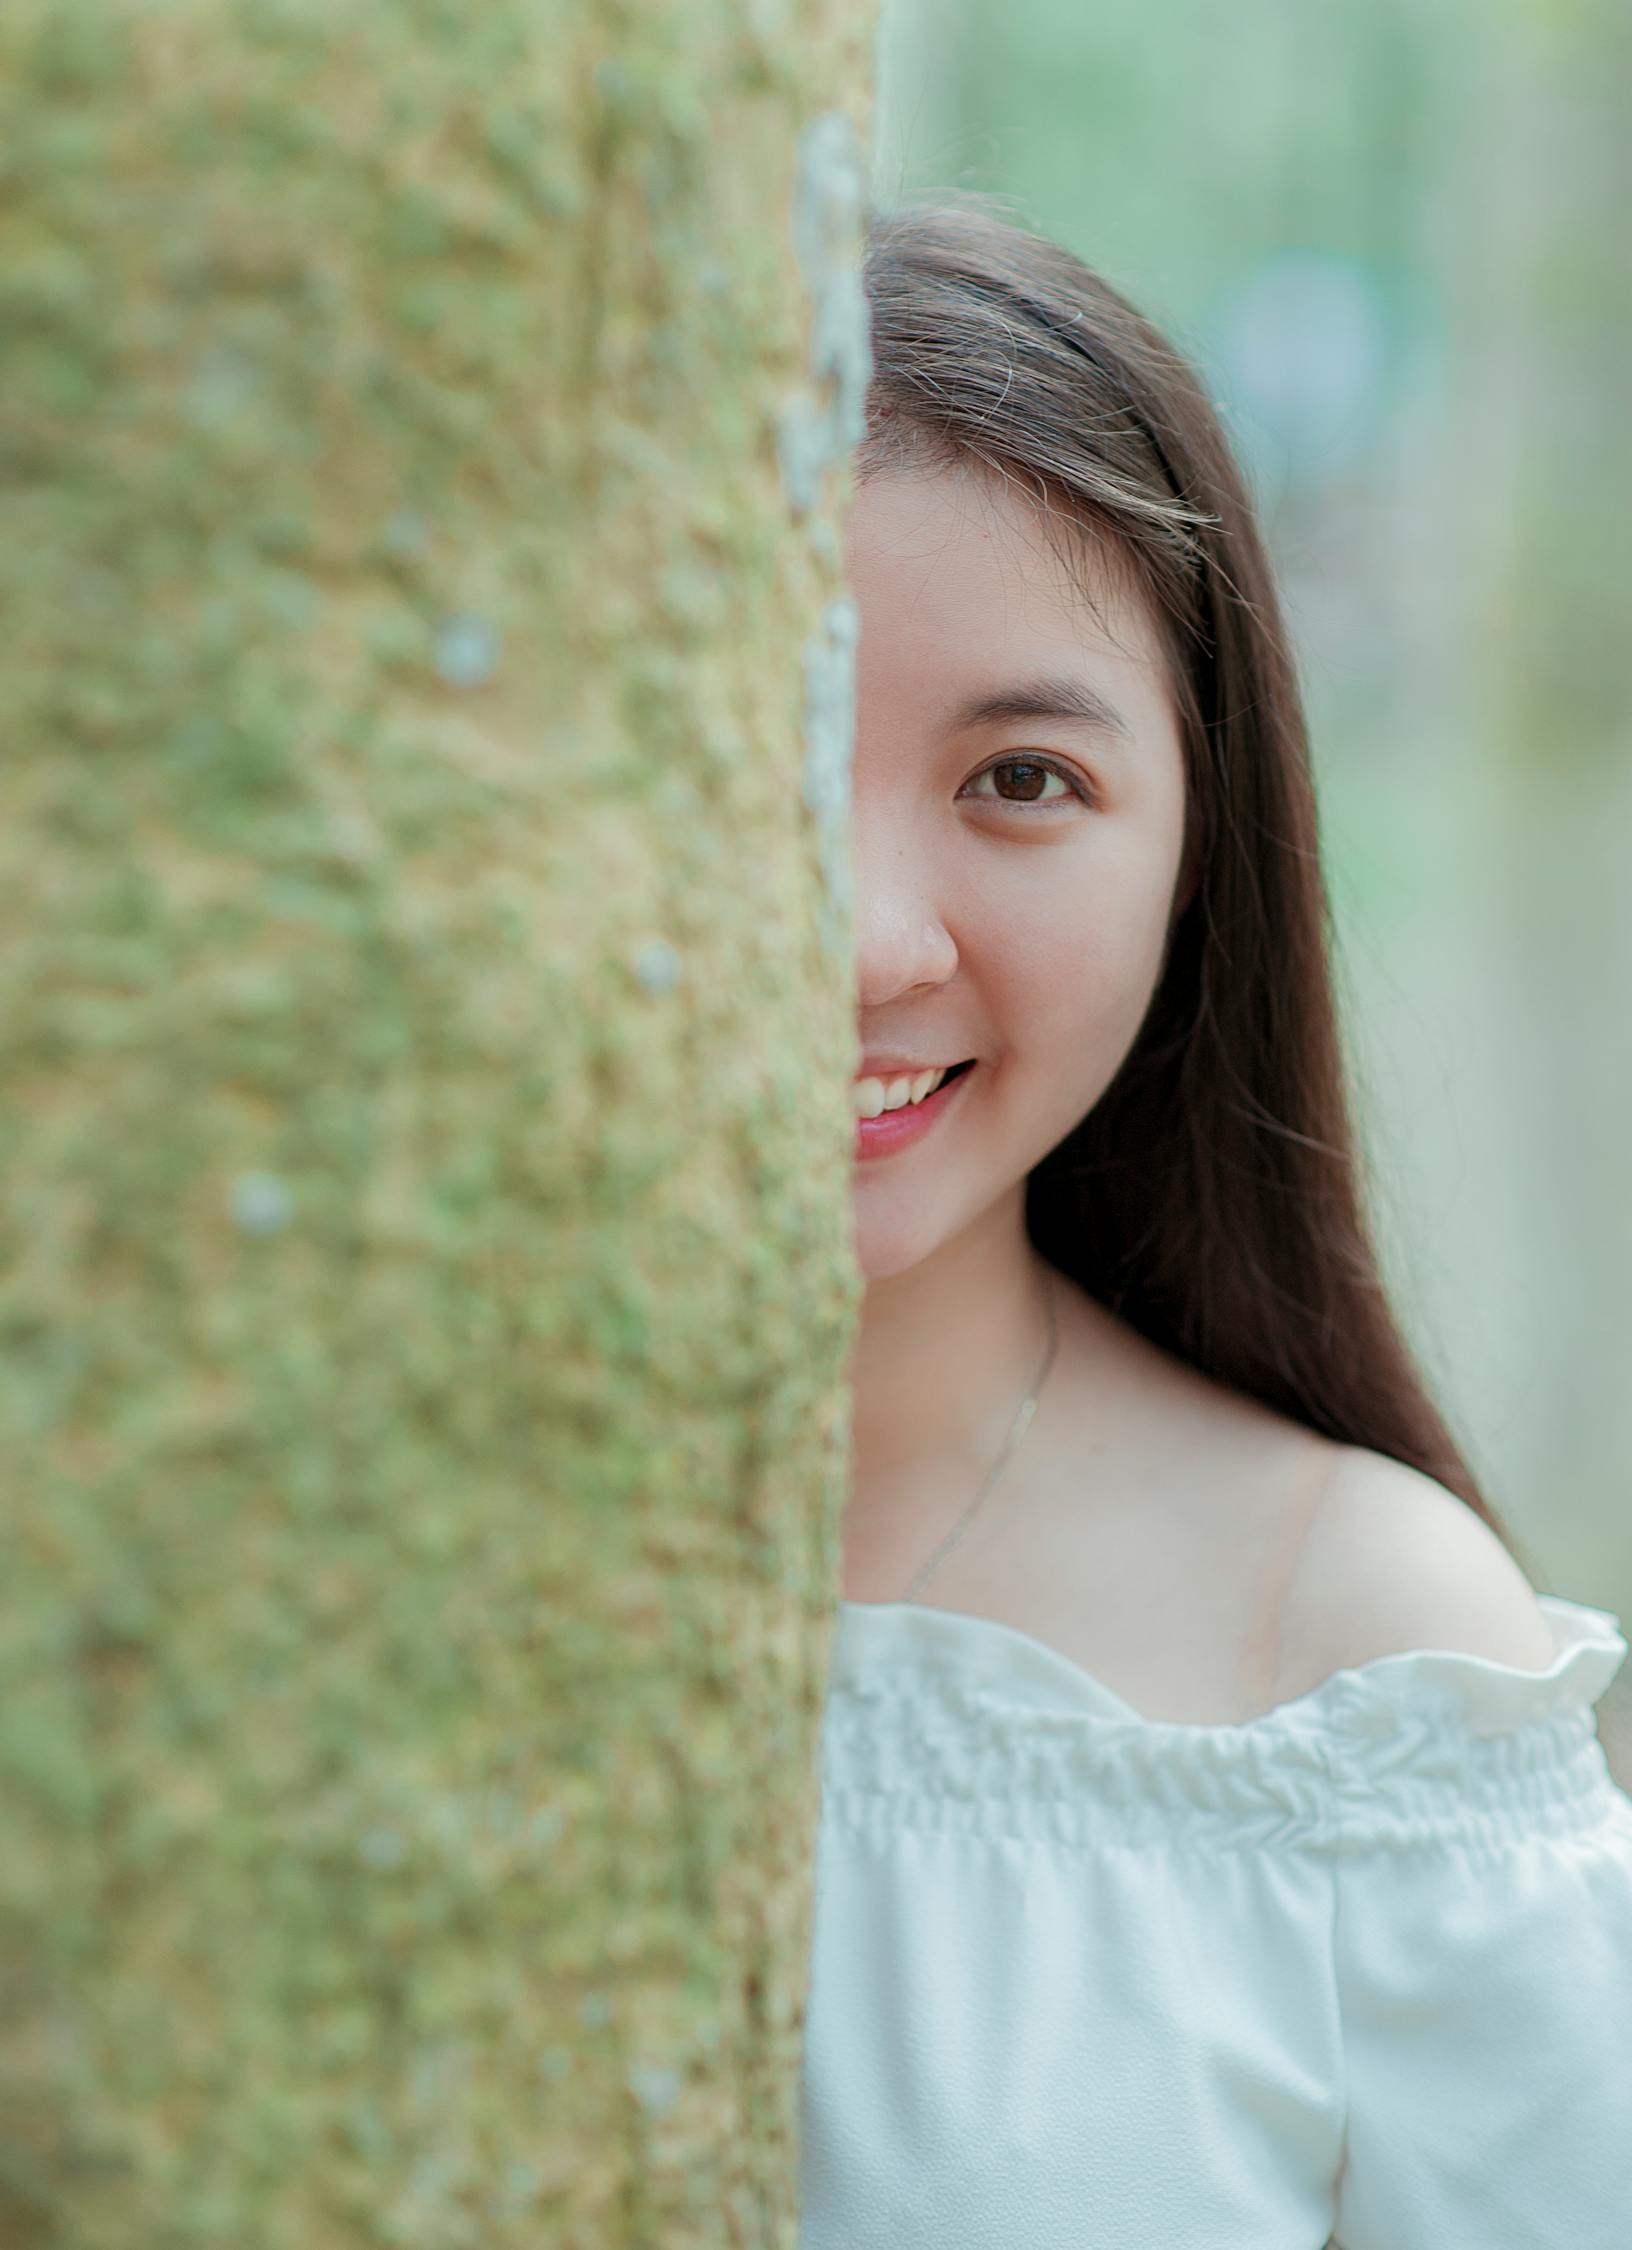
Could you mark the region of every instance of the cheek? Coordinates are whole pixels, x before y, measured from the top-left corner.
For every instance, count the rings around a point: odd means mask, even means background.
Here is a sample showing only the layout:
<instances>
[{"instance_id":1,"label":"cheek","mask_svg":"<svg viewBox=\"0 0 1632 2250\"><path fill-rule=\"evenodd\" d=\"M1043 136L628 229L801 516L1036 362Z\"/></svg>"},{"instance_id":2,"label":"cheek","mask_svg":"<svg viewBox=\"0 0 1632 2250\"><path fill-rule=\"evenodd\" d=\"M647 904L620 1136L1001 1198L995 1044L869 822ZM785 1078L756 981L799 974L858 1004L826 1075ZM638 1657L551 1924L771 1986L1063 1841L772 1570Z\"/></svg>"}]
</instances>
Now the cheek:
<instances>
[{"instance_id":1,"label":"cheek","mask_svg":"<svg viewBox=\"0 0 1632 2250\"><path fill-rule=\"evenodd\" d=\"M994 926L987 962L1002 991L1004 1014L1014 1027L1026 1026L1025 1039L1052 1034L1073 1042L1133 1035L1154 991L1166 937L1174 870L1141 852L1105 850L1070 867L1022 873Z\"/></svg>"},{"instance_id":2,"label":"cheek","mask_svg":"<svg viewBox=\"0 0 1632 2250\"><path fill-rule=\"evenodd\" d=\"M1098 1100L1131 1048L1155 991L1165 939L1172 876L1144 861L1106 853L1098 865L1063 871L1060 883L1038 878L1018 886L1002 918L1002 944L988 953L988 1004L1005 1046L1009 1086L1027 1115L1026 1138L1037 1144L1029 1160L1057 1142Z\"/></svg>"}]
</instances>

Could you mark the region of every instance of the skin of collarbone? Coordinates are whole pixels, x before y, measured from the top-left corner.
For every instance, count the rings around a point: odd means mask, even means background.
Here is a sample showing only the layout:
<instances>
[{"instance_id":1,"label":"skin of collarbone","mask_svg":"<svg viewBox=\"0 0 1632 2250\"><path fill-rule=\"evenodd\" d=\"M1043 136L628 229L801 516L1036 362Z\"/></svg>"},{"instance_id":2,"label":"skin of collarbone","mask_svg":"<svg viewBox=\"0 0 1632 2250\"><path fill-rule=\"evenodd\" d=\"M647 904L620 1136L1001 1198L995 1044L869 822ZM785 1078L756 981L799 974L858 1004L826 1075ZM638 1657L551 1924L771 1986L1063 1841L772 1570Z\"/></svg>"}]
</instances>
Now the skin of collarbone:
<instances>
[{"instance_id":1,"label":"skin of collarbone","mask_svg":"<svg viewBox=\"0 0 1632 2250\"><path fill-rule=\"evenodd\" d=\"M866 1286L851 1373L853 1469L846 1553L923 1555L977 1484L1035 1375L1045 1333L1038 1261L1023 1228L1026 1175L1095 1105L1131 1048L1160 978L1170 929L1182 905L1185 781L1182 739L1160 627L1111 551L1089 550L1090 585L1076 583L1038 509L1018 488L972 466L879 472L860 483L847 520L847 572L860 617L852 797L857 1026L861 1052L898 1052L927 1064L978 1060L942 1120L911 1146L852 1166L853 1245ZM1053 683L1090 715L976 715L976 706Z\"/></svg>"}]
</instances>

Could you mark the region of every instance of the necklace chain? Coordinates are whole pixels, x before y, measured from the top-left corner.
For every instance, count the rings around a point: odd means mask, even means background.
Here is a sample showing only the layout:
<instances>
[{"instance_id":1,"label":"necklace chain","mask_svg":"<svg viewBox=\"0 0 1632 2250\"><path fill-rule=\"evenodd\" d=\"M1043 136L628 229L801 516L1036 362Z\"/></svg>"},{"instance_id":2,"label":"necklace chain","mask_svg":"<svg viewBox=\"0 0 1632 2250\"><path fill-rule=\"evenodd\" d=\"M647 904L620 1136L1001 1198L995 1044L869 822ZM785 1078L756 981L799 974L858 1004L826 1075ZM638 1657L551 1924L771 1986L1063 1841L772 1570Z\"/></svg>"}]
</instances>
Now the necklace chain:
<instances>
[{"instance_id":1,"label":"necklace chain","mask_svg":"<svg viewBox=\"0 0 1632 2250\"><path fill-rule=\"evenodd\" d=\"M1027 1396L1021 1402L1004 1443L971 1503L915 1576L901 1601L911 1603L927 1578L962 1537L1028 1429L1057 1350L1058 1336L1054 1293L1045 1275L1042 1282L1048 1331L1048 1340L1042 1364Z\"/></svg>"}]
</instances>

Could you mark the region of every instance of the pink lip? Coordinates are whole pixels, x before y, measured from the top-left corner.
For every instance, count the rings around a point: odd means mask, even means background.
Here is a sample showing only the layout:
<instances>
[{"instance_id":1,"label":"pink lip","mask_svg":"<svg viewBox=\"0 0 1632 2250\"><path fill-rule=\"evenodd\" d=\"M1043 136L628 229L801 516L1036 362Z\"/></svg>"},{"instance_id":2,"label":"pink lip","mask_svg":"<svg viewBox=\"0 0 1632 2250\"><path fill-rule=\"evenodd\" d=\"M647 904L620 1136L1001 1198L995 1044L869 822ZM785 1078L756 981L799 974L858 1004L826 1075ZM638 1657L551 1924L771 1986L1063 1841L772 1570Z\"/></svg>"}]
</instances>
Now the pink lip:
<instances>
[{"instance_id":1,"label":"pink lip","mask_svg":"<svg viewBox=\"0 0 1632 2250\"><path fill-rule=\"evenodd\" d=\"M883 1113L875 1119L857 1119L854 1152L857 1161L890 1155L920 1139L950 1107L979 1067L979 1063L941 1086L921 1104Z\"/></svg>"}]
</instances>

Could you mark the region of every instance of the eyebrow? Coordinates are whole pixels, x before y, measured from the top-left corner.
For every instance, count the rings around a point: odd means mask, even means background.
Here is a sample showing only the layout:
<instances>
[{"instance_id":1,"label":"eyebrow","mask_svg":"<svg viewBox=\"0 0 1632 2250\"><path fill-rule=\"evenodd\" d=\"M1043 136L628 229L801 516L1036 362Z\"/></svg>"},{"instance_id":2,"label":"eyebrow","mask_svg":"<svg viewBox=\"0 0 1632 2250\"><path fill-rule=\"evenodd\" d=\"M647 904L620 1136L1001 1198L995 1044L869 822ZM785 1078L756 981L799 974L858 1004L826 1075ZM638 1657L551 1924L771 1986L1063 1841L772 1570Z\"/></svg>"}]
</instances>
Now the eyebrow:
<instances>
[{"instance_id":1,"label":"eyebrow","mask_svg":"<svg viewBox=\"0 0 1632 2250\"><path fill-rule=\"evenodd\" d=\"M1086 683L1070 675L1047 675L1005 686L992 693L970 699L952 710L949 722L953 732L1026 720L1063 720L1077 722L1127 739L1133 730L1117 708Z\"/></svg>"}]
</instances>

